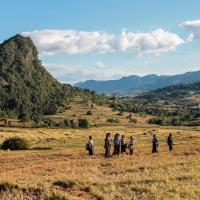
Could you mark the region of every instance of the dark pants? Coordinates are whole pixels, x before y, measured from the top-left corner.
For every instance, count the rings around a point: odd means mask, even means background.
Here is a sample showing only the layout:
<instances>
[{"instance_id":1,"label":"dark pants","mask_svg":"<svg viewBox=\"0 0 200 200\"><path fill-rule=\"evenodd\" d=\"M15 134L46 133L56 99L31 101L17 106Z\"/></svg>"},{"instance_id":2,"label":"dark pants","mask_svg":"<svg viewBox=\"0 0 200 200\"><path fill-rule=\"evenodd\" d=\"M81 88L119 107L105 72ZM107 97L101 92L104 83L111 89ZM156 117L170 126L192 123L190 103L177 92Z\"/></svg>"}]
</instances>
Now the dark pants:
<instances>
[{"instance_id":1,"label":"dark pants","mask_svg":"<svg viewBox=\"0 0 200 200\"><path fill-rule=\"evenodd\" d=\"M89 148L89 155L94 155L93 147L91 148Z\"/></svg>"},{"instance_id":2,"label":"dark pants","mask_svg":"<svg viewBox=\"0 0 200 200\"><path fill-rule=\"evenodd\" d=\"M133 149L130 149L130 155L133 155Z\"/></svg>"},{"instance_id":3,"label":"dark pants","mask_svg":"<svg viewBox=\"0 0 200 200\"><path fill-rule=\"evenodd\" d=\"M120 151L120 146L119 145L115 145L114 148L113 155L118 155L119 157Z\"/></svg>"},{"instance_id":4,"label":"dark pants","mask_svg":"<svg viewBox=\"0 0 200 200\"><path fill-rule=\"evenodd\" d=\"M158 153L158 145L157 144L153 144L152 151L152 153Z\"/></svg>"},{"instance_id":5,"label":"dark pants","mask_svg":"<svg viewBox=\"0 0 200 200\"><path fill-rule=\"evenodd\" d=\"M127 146L126 144L122 145L121 146L121 153L126 153L127 154L126 150Z\"/></svg>"},{"instance_id":6,"label":"dark pants","mask_svg":"<svg viewBox=\"0 0 200 200\"><path fill-rule=\"evenodd\" d=\"M126 151L126 145L121 145L121 153L127 152Z\"/></svg>"},{"instance_id":7,"label":"dark pants","mask_svg":"<svg viewBox=\"0 0 200 200\"><path fill-rule=\"evenodd\" d=\"M169 151L172 151L173 149L173 144L168 143L170 144L168 144L169 147Z\"/></svg>"},{"instance_id":8,"label":"dark pants","mask_svg":"<svg viewBox=\"0 0 200 200\"><path fill-rule=\"evenodd\" d=\"M105 158L108 158L106 159L110 158L110 148L105 148Z\"/></svg>"}]
</instances>

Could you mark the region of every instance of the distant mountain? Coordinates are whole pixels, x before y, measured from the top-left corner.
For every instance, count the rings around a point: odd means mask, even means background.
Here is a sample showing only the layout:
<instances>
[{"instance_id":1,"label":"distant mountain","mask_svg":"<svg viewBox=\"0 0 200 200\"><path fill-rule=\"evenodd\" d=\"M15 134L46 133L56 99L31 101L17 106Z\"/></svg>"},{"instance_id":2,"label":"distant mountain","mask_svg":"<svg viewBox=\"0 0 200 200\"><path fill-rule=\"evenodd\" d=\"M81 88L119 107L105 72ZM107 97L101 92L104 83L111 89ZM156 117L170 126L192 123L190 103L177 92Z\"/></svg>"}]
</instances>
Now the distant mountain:
<instances>
[{"instance_id":1,"label":"distant mountain","mask_svg":"<svg viewBox=\"0 0 200 200\"><path fill-rule=\"evenodd\" d=\"M100 81L91 80L84 82L77 83L75 86L80 88L84 88L88 89L93 90L99 93L111 94L116 93L123 95L132 95L164 87L177 84L185 84L200 80L200 70L198 71L192 72L188 72L183 74L168 76L163 75L159 76L155 74L148 75L142 77L134 75L126 77L122 77L122 78L118 80L114 80Z\"/></svg>"}]
</instances>

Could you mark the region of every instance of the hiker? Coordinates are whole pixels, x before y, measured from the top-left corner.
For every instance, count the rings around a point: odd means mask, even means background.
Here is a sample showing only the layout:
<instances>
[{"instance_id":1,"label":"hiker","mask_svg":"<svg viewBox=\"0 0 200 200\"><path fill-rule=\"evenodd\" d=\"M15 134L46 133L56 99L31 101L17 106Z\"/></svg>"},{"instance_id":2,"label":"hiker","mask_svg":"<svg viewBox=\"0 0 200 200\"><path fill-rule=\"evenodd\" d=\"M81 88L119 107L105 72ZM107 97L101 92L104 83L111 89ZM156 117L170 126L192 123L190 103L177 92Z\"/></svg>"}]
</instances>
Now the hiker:
<instances>
[{"instance_id":1,"label":"hiker","mask_svg":"<svg viewBox=\"0 0 200 200\"><path fill-rule=\"evenodd\" d=\"M170 133L167 139L167 143L169 148L169 151L172 151L173 149L173 137L171 133Z\"/></svg>"},{"instance_id":2,"label":"hiker","mask_svg":"<svg viewBox=\"0 0 200 200\"><path fill-rule=\"evenodd\" d=\"M158 153L158 149L159 143L157 138L156 135L153 135L152 146L152 153Z\"/></svg>"},{"instance_id":3,"label":"hiker","mask_svg":"<svg viewBox=\"0 0 200 200\"><path fill-rule=\"evenodd\" d=\"M121 153L126 153L127 154L126 150L127 146L126 140L124 135L122 135L121 140Z\"/></svg>"},{"instance_id":4,"label":"hiker","mask_svg":"<svg viewBox=\"0 0 200 200\"><path fill-rule=\"evenodd\" d=\"M120 136L117 132L117 134L115 134L114 141L114 150L112 155L118 155L119 157L120 153Z\"/></svg>"},{"instance_id":5,"label":"hiker","mask_svg":"<svg viewBox=\"0 0 200 200\"><path fill-rule=\"evenodd\" d=\"M106 159L110 158L111 143L111 138L110 140L111 135L112 134L108 133L106 135L105 142L105 146L104 144L105 150L105 157Z\"/></svg>"},{"instance_id":6,"label":"hiker","mask_svg":"<svg viewBox=\"0 0 200 200\"><path fill-rule=\"evenodd\" d=\"M89 136L89 140L87 144L86 145L86 149L88 150L89 154L90 155L94 155L94 143L92 137L93 136Z\"/></svg>"},{"instance_id":7,"label":"hiker","mask_svg":"<svg viewBox=\"0 0 200 200\"><path fill-rule=\"evenodd\" d=\"M130 155L133 155L134 144L135 145L133 136L130 136L130 140L128 144L128 148L130 152Z\"/></svg>"}]
</instances>

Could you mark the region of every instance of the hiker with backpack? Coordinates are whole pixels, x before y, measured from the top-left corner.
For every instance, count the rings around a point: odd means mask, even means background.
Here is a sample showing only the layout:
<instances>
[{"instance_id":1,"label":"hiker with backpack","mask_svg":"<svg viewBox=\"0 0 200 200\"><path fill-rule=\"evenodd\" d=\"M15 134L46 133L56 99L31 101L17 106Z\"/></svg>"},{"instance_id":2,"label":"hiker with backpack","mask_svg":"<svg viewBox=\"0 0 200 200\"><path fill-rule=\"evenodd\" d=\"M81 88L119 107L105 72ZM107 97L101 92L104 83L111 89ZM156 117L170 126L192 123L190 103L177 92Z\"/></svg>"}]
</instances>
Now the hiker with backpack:
<instances>
[{"instance_id":1,"label":"hiker with backpack","mask_svg":"<svg viewBox=\"0 0 200 200\"><path fill-rule=\"evenodd\" d=\"M89 155L94 155L94 143L91 135L90 137L89 135L89 139L87 144L86 145L86 149L89 153Z\"/></svg>"}]
</instances>

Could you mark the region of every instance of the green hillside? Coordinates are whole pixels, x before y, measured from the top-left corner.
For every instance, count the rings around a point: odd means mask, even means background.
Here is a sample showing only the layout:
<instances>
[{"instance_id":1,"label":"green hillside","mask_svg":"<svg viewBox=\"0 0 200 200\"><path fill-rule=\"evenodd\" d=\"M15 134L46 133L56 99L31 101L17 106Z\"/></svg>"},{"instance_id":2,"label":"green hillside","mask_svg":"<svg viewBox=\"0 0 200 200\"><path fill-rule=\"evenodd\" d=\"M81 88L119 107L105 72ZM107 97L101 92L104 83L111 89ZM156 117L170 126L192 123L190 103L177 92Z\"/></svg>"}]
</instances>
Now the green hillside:
<instances>
[{"instance_id":1,"label":"green hillside","mask_svg":"<svg viewBox=\"0 0 200 200\"><path fill-rule=\"evenodd\" d=\"M115 99L112 105L113 109L119 110L122 112L127 111L125 112L130 112L137 113L143 115L149 115L154 116L149 121L149 123L160 125L166 125L181 126L179 125L193 126L200 125L200 82L194 82L194 83L183 85L177 85L171 86L164 88L151 91L135 97L123 97L119 99Z\"/></svg>"},{"instance_id":2,"label":"green hillside","mask_svg":"<svg viewBox=\"0 0 200 200\"><path fill-rule=\"evenodd\" d=\"M29 118L33 119L37 118L41 115L46 115L55 114L58 112L64 111L75 96L79 96L85 100L90 100L97 103L101 103L106 99L101 95L97 95L92 91L75 88L69 85L60 83L50 75L42 65L38 57L38 53L37 49L30 38L17 35L0 44L0 118Z\"/></svg>"}]
</instances>

